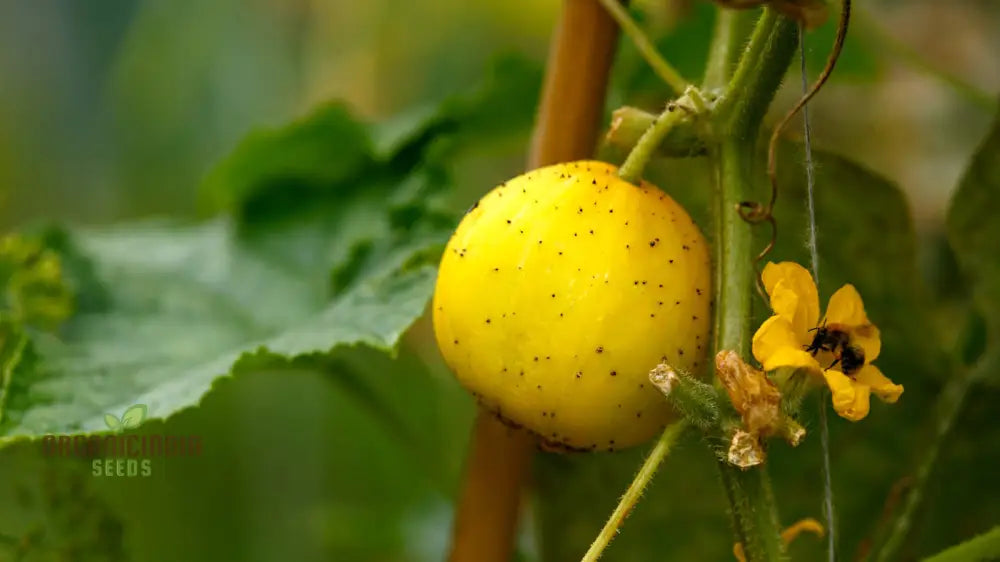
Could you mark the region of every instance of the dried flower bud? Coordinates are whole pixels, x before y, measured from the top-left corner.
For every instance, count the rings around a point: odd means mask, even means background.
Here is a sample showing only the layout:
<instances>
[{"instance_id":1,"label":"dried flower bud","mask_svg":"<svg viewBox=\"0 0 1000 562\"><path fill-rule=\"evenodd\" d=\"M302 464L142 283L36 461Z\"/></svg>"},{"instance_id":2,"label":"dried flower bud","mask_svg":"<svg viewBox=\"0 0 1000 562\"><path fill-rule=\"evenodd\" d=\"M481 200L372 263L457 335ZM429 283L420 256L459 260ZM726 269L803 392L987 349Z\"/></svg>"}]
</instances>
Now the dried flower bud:
<instances>
[{"instance_id":1,"label":"dried flower bud","mask_svg":"<svg viewBox=\"0 0 1000 562\"><path fill-rule=\"evenodd\" d=\"M781 393L771 380L762 372L745 363L734 351L722 350L716 356L716 373L729 396L734 408L741 417L745 428L750 434L766 436L776 433L782 425L782 419L780 407Z\"/></svg>"},{"instance_id":2,"label":"dried flower bud","mask_svg":"<svg viewBox=\"0 0 1000 562\"><path fill-rule=\"evenodd\" d=\"M713 386L702 382L687 374L676 370L666 363L660 363L649 372L649 379L653 385L663 392L673 407L686 418L688 422L703 429L712 429L718 426L720 417L718 404L719 400L717 392Z\"/></svg>"},{"instance_id":3,"label":"dried flower bud","mask_svg":"<svg viewBox=\"0 0 1000 562\"><path fill-rule=\"evenodd\" d=\"M760 441L759 436L743 430L736 430L732 437L727 456L727 462L733 465L743 469L749 468L763 463L766 456L763 446Z\"/></svg>"}]
</instances>

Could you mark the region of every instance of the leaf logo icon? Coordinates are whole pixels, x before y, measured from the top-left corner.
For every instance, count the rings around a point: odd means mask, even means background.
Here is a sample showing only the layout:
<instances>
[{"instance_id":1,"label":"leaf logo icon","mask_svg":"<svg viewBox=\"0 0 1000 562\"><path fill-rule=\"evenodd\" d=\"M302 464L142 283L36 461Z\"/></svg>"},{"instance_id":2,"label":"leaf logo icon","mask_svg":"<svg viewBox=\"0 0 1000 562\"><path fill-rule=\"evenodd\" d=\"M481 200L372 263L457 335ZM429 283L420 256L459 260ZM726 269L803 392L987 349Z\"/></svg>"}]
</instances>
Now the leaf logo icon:
<instances>
[{"instance_id":1,"label":"leaf logo icon","mask_svg":"<svg viewBox=\"0 0 1000 562\"><path fill-rule=\"evenodd\" d=\"M112 414L105 414L104 420L109 429L119 432L122 432L128 429L133 429L138 427L147 417L147 406L143 404L136 404L128 408L123 414L120 419Z\"/></svg>"}]
</instances>

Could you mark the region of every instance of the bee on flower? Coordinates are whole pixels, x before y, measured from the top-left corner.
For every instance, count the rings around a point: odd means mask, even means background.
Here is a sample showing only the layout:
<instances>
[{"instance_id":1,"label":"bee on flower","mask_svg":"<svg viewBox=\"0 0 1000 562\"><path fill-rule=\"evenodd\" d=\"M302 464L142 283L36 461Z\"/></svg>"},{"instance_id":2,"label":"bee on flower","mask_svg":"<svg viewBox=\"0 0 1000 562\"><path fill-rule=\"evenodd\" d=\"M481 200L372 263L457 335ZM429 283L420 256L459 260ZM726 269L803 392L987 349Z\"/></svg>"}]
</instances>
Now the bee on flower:
<instances>
[{"instance_id":1,"label":"bee on flower","mask_svg":"<svg viewBox=\"0 0 1000 562\"><path fill-rule=\"evenodd\" d=\"M831 296L824 317L820 319L818 291L810 273L802 266L793 262L767 263L762 278L774 314L760 326L753 338L752 353L767 372L782 368L803 369L824 381L831 391L833 407L840 416L853 421L862 420L868 413L871 393L888 403L895 403L903 391L903 386L893 383L872 362L878 358L881 347L879 329L867 318L861 297L852 284L844 285Z\"/></svg>"}]
</instances>

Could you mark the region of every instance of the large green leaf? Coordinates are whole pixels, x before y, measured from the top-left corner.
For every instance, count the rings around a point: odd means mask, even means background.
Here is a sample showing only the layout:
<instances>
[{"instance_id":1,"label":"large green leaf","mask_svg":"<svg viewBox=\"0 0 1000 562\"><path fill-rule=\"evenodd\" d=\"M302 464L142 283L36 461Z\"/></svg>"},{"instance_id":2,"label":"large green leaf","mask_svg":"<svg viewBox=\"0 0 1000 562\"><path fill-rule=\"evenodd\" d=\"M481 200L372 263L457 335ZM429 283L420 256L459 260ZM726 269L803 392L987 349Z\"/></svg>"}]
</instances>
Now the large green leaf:
<instances>
[{"instance_id":1,"label":"large green leaf","mask_svg":"<svg viewBox=\"0 0 1000 562\"><path fill-rule=\"evenodd\" d=\"M217 377L230 373L242 359L325 353L337 346L363 343L382 349L391 349L400 335L423 310L433 282L433 268L425 265L404 269L405 261L422 247L408 244L382 256L367 275L362 275L333 299L326 268L315 268L311 276L288 266L285 255L264 253L239 241L229 220L188 227L154 223L78 235L80 246L93 257L104 282L115 289L107 311L78 315L66 328L60 339L37 334L32 345L37 356L30 369L15 369L3 419L3 443L15 436L103 430L105 412L121 413L134 404L148 404L150 417L163 417L198 403ZM317 263L330 263L321 255L316 255Z\"/></svg>"},{"instance_id":2,"label":"large green leaf","mask_svg":"<svg viewBox=\"0 0 1000 562\"><path fill-rule=\"evenodd\" d=\"M1000 345L1000 317L996 314L1000 309L1000 256L995 245L1000 237L1000 223L996 216L1000 206L1000 118L998 118L987 137L975 154L953 197L947 218L949 238L957 259L972 290L976 306L988 325L989 345L995 349Z\"/></svg>"},{"instance_id":3,"label":"large green leaf","mask_svg":"<svg viewBox=\"0 0 1000 562\"><path fill-rule=\"evenodd\" d=\"M247 366L258 368L303 356L326 354L338 346L366 345L391 350L402 333L423 311L434 281L433 259L454 220L421 204L422 194L447 182L442 173L430 171L415 158L400 166L392 156L376 164L364 129L340 107L329 106L283 129L250 136L210 177L205 190L235 212L238 219L222 218L199 224L153 221L46 237L66 256L70 281L84 304L57 336L30 331L30 360L19 361L6 379L0 423L0 444L21 436L106 430L105 413L119 415L134 404L147 404L150 418L162 418L198 403L216 379Z\"/></svg>"},{"instance_id":4,"label":"large green leaf","mask_svg":"<svg viewBox=\"0 0 1000 562\"><path fill-rule=\"evenodd\" d=\"M202 195L210 209L231 209L257 197L261 191L278 186L287 191L298 191L300 183L319 189L329 189L348 180L371 159L371 142L366 128L351 117L347 108L340 104L328 104L297 121L277 129L255 131L242 140L233 153L216 165L203 183Z\"/></svg>"}]
</instances>

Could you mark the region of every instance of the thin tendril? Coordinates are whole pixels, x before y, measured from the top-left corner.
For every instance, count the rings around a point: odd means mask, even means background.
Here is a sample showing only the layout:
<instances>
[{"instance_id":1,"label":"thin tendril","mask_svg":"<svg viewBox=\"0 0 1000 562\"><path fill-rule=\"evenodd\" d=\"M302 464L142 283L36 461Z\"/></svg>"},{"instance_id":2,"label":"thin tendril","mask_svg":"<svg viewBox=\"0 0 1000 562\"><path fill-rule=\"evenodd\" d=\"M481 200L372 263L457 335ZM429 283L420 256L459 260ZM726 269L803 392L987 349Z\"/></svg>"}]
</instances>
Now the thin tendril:
<instances>
[{"instance_id":1,"label":"thin tendril","mask_svg":"<svg viewBox=\"0 0 1000 562\"><path fill-rule=\"evenodd\" d=\"M767 221L772 226L772 235L768 244L753 261L757 273L757 290L765 297L760 276L759 263L767 256L774 247L777 233L776 222L773 216L773 210L778 196L777 173L777 147L780 136L793 117L817 94L832 73L840 56L849 26L851 7L851 0L841 0L842 7L834 45L827 59L825 67L816 81L789 112L785 114L773 131L768 146L768 166L767 170L771 189L770 199L767 205L750 201L740 202L739 211L741 217L752 225Z\"/></svg>"},{"instance_id":2,"label":"thin tendril","mask_svg":"<svg viewBox=\"0 0 1000 562\"><path fill-rule=\"evenodd\" d=\"M850 16L851 0L842 0L842 8L834 45L823 70L817 80L798 102L782 119L773 131L770 139L768 151L768 174L772 190L770 201L767 207L768 212L773 209L777 196L777 166L776 159L777 147L780 136L784 129L795 115L816 95L831 75L840 56L847 33Z\"/></svg>"},{"instance_id":3,"label":"thin tendril","mask_svg":"<svg viewBox=\"0 0 1000 562\"><path fill-rule=\"evenodd\" d=\"M815 186L815 169L812 155L811 136L811 126L808 105L803 105L804 148L805 154L805 165L807 184L807 206L809 233L808 244L810 255L812 274L818 286L819 278L818 272L819 262L814 192ZM801 82L803 93L807 91L808 83L804 44L805 36L803 28L800 24L800 60Z\"/></svg>"}]
</instances>

